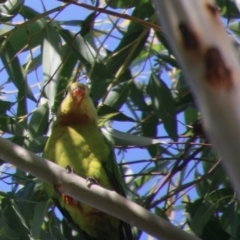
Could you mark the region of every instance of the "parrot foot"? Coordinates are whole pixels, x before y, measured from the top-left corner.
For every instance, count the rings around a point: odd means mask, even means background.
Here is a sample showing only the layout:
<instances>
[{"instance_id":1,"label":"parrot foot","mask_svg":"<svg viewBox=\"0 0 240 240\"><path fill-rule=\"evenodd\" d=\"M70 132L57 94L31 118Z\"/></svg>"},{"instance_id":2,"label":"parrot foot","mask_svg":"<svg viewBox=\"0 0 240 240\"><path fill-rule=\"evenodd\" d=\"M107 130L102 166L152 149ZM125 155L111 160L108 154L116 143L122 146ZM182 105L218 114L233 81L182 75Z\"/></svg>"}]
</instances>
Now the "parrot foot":
<instances>
[{"instance_id":1,"label":"parrot foot","mask_svg":"<svg viewBox=\"0 0 240 240\"><path fill-rule=\"evenodd\" d=\"M59 184L57 184L53 186L55 191L58 195L61 195L62 193L62 186Z\"/></svg>"},{"instance_id":2,"label":"parrot foot","mask_svg":"<svg viewBox=\"0 0 240 240\"><path fill-rule=\"evenodd\" d=\"M98 184L97 180L96 180L92 177L88 177L86 180L86 184L89 189L93 184L99 185Z\"/></svg>"},{"instance_id":3,"label":"parrot foot","mask_svg":"<svg viewBox=\"0 0 240 240\"><path fill-rule=\"evenodd\" d=\"M72 169L74 168L71 168L68 164L65 169L67 173L74 173L76 172Z\"/></svg>"},{"instance_id":4,"label":"parrot foot","mask_svg":"<svg viewBox=\"0 0 240 240\"><path fill-rule=\"evenodd\" d=\"M62 185L61 184L57 184L53 186L55 191L58 195L62 195ZM67 165L65 169L67 173L75 173L73 169L68 165Z\"/></svg>"}]
</instances>

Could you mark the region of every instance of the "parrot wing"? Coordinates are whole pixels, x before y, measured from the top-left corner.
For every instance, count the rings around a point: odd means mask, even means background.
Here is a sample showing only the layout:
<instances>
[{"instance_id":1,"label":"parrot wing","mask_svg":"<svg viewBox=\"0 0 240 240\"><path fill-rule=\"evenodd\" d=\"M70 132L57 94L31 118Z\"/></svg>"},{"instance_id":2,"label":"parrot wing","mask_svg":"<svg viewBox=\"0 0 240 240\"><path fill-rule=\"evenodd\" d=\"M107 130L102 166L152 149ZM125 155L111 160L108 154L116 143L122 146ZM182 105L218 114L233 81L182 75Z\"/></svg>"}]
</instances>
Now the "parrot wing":
<instances>
[{"instance_id":1,"label":"parrot wing","mask_svg":"<svg viewBox=\"0 0 240 240\"><path fill-rule=\"evenodd\" d=\"M116 158L110 142L109 142L107 138L104 137L106 143L109 147L111 149L108 160L102 163L108 177L115 191L124 197L126 197L123 181L120 171L117 165ZM119 239L126 240L133 240L133 237L131 228L129 224L125 222L121 221L120 224L120 230L121 238Z\"/></svg>"}]
</instances>

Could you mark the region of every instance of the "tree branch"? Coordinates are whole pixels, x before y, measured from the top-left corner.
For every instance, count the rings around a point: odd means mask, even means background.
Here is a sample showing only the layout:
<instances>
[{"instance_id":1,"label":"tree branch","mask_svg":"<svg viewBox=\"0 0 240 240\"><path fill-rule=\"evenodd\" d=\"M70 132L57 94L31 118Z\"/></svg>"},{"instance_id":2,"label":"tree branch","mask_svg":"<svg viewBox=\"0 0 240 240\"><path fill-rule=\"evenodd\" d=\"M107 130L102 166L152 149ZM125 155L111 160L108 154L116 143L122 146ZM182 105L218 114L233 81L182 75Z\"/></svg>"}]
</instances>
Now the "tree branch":
<instances>
[{"instance_id":1,"label":"tree branch","mask_svg":"<svg viewBox=\"0 0 240 240\"><path fill-rule=\"evenodd\" d=\"M144 26L155 29L161 31L160 27L157 25L153 23L146 21L142 20L142 19L131 16L130 15L116 12L104 8L100 8L87 4L86 4L80 1L74 0L68 0L67 2L87 9L90 10L97 12L102 13L119 18L126 19L136 23L138 23ZM64 2L64 0L57 0L60 1Z\"/></svg>"},{"instance_id":2,"label":"tree branch","mask_svg":"<svg viewBox=\"0 0 240 240\"><path fill-rule=\"evenodd\" d=\"M97 185L87 186L86 180L75 174L69 174L66 170L55 164L34 154L15 144L0 137L0 144L1 148L0 153L0 158L16 166L25 171L29 172L33 175L53 185L60 184L61 186L61 190L66 194L82 202L109 214L110 214L150 234L151 235L163 240L195 240L200 239L192 235L191 235L148 211L140 206L124 198L115 192L107 190Z\"/></svg>"}]
</instances>

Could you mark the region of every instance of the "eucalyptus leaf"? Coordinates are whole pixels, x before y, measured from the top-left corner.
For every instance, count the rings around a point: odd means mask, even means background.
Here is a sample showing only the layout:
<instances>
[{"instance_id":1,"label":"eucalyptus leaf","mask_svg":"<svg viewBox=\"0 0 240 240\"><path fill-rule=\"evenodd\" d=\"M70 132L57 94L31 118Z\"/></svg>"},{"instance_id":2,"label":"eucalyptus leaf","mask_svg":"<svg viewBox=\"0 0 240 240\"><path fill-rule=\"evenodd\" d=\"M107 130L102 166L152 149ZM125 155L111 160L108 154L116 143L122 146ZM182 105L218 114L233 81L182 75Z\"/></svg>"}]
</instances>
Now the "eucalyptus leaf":
<instances>
[{"instance_id":1,"label":"eucalyptus leaf","mask_svg":"<svg viewBox=\"0 0 240 240\"><path fill-rule=\"evenodd\" d=\"M24 2L24 0L6 0L4 3L0 3L0 21L2 21L2 22L11 20L12 18L16 16Z\"/></svg>"},{"instance_id":2,"label":"eucalyptus leaf","mask_svg":"<svg viewBox=\"0 0 240 240\"><path fill-rule=\"evenodd\" d=\"M152 105L153 109L156 114L163 122L165 129L171 138L175 140L177 139L177 128L176 119L175 106L173 98L171 93L165 82L160 79L154 74L153 73L150 77L149 82L147 89L147 91L152 101Z\"/></svg>"},{"instance_id":3,"label":"eucalyptus leaf","mask_svg":"<svg viewBox=\"0 0 240 240\"><path fill-rule=\"evenodd\" d=\"M105 126L106 127L101 128L102 133L103 133L110 142L112 142L112 144L116 146L127 147L142 147L151 145L156 144L168 144L168 142L156 139L149 138L147 137L139 136L127 133L122 132Z\"/></svg>"},{"instance_id":4,"label":"eucalyptus leaf","mask_svg":"<svg viewBox=\"0 0 240 240\"><path fill-rule=\"evenodd\" d=\"M57 91L57 87L59 83L59 79L60 69L62 61L62 54L61 39L60 37L55 30L50 24L46 28L45 36L43 42L42 53L42 57L44 80L44 85L45 93L49 101L48 102L50 110L54 106L55 100L55 96Z\"/></svg>"}]
</instances>

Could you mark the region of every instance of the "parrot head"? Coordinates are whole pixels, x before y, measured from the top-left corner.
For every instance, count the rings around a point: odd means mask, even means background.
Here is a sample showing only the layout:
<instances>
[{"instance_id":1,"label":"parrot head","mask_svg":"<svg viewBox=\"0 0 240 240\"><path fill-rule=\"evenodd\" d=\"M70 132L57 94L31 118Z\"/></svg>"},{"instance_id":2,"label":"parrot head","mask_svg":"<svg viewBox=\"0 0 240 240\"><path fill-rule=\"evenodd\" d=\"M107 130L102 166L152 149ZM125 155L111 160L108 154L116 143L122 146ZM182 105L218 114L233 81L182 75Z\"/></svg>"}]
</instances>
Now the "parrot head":
<instances>
[{"instance_id":1,"label":"parrot head","mask_svg":"<svg viewBox=\"0 0 240 240\"><path fill-rule=\"evenodd\" d=\"M68 87L66 96L63 100L58 110L57 114L57 118L60 118L63 123L75 123L79 124L82 123L93 122L97 123L97 112L90 95L90 89L85 85L80 83L74 82L76 83L73 83Z\"/></svg>"}]
</instances>

